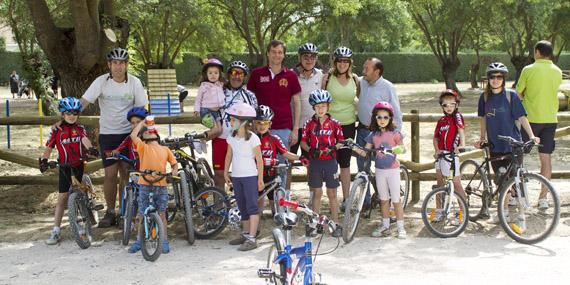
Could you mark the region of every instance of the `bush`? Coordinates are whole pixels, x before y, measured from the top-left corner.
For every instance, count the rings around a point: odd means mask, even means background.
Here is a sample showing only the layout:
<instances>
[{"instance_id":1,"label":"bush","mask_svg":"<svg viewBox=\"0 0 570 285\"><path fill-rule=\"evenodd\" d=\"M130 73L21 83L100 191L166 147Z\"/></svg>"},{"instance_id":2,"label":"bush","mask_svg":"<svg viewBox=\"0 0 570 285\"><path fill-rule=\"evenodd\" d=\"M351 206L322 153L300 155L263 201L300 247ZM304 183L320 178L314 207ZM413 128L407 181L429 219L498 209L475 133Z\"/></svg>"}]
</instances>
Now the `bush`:
<instances>
[{"instance_id":1,"label":"bush","mask_svg":"<svg viewBox=\"0 0 570 285\"><path fill-rule=\"evenodd\" d=\"M18 74L22 75L23 71L22 62L20 54L17 52L0 52L0 85L7 85L9 80L10 73L14 70L16 70Z\"/></svg>"}]
</instances>

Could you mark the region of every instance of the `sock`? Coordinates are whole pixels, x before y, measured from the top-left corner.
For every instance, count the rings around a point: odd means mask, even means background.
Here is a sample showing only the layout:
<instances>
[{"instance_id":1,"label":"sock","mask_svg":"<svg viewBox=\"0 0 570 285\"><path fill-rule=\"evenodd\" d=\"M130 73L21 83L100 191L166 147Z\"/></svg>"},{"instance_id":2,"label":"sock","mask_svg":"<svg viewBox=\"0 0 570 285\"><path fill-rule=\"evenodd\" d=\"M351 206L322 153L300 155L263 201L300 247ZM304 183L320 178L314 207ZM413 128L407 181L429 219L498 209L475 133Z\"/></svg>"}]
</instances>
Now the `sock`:
<instances>
[{"instance_id":1,"label":"sock","mask_svg":"<svg viewBox=\"0 0 570 285\"><path fill-rule=\"evenodd\" d=\"M402 220L397 220L396 224L397 223L398 230L403 230L404 228L404 221Z\"/></svg>"},{"instance_id":2,"label":"sock","mask_svg":"<svg viewBox=\"0 0 570 285\"><path fill-rule=\"evenodd\" d=\"M390 218L384 218L383 221L383 225L385 228L389 228L390 226Z\"/></svg>"},{"instance_id":3,"label":"sock","mask_svg":"<svg viewBox=\"0 0 570 285\"><path fill-rule=\"evenodd\" d=\"M56 233L60 233L60 227L56 226L54 226L52 230L52 232Z\"/></svg>"},{"instance_id":4,"label":"sock","mask_svg":"<svg viewBox=\"0 0 570 285\"><path fill-rule=\"evenodd\" d=\"M256 240L256 237L254 235L246 234L245 237L249 240L253 242L257 241Z\"/></svg>"}]
</instances>

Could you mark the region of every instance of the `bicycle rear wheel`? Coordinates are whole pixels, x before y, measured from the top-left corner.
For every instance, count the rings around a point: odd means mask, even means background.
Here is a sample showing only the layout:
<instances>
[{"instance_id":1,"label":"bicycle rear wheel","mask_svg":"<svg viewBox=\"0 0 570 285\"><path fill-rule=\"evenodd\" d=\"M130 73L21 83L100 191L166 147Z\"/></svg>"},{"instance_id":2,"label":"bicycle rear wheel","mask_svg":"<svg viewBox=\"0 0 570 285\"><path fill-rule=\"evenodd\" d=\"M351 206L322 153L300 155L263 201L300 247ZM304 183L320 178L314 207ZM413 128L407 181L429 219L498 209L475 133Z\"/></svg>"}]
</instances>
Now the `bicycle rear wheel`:
<instances>
[{"instance_id":1,"label":"bicycle rear wheel","mask_svg":"<svg viewBox=\"0 0 570 285\"><path fill-rule=\"evenodd\" d=\"M184 216L185 224L187 235L187 240L190 245L194 244L195 240L195 232L192 217L192 212L191 195L190 186L187 182L185 173L182 169L179 173L180 179L179 183L182 196L182 200L184 212Z\"/></svg>"},{"instance_id":2,"label":"bicycle rear wheel","mask_svg":"<svg viewBox=\"0 0 570 285\"><path fill-rule=\"evenodd\" d=\"M520 183L520 196L515 194L516 205L513 207L503 207L500 205L507 205L509 199L516 186L515 177L509 179L502 189L499 198L498 205L498 213L501 226L510 237L518 242L525 244L534 244L544 240L554 231L559 221L560 215L560 203L558 195L550 182L541 175L532 173L526 173L522 175L522 183ZM545 195L541 197L541 189L545 190ZM523 190L525 186L527 191Z\"/></svg>"},{"instance_id":3,"label":"bicycle rear wheel","mask_svg":"<svg viewBox=\"0 0 570 285\"><path fill-rule=\"evenodd\" d=\"M141 241L141 251L144 259L148 261L154 261L158 259L162 252L162 244L165 239L165 233L164 226L160 217L157 212L153 212L148 215L146 221L146 226L143 218L142 230L140 231L139 238Z\"/></svg>"},{"instance_id":4,"label":"bicycle rear wheel","mask_svg":"<svg viewBox=\"0 0 570 285\"><path fill-rule=\"evenodd\" d=\"M475 160L467 160L460 164L461 181L463 188L468 196L469 202L468 204L469 208L469 221L475 221L487 214L488 199L490 194L485 172Z\"/></svg>"},{"instance_id":5,"label":"bicycle rear wheel","mask_svg":"<svg viewBox=\"0 0 570 285\"><path fill-rule=\"evenodd\" d=\"M363 177L358 177L352 184L346 205L343 222L343 239L345 243L350 243L353 239L360 220L360 216L365 197L366 187L366 181Z\"/></svg>"},{"instance_id":6,"label":"bicycle rear wheel","mask_svg":"<svg viewBox=\"0 0 570 285\"><path fill-rule=\"evenodd\" d=\"M468 209L464 200L460 195L451 195L447 192L450 190L446 187L434 189L426 196L422 205L422 219L424 224L429 231L436 236L442 238L456 237L464 231L468 222Z\"/></svg>"},{"instance_id":7,"label":"bicycle rear wheel","mask_svg":"<svg viewBox=\"0 0 570 285\"><path fill-rule=\"evenodd\" d=\"M177 183L168 183L167 186L168 197L166 213L165 212L167 223L170 223L175 219L177 211L180 205L179 206L180 196L180 188L179 188Z\"/></svg>"},{"instance_id":8,"label":"bicycle rear wheel","mask_svg":"<svg viewBox=\"0 0 570 285\"><path fill-rule=\"evenodd\" d=\"M230 205L226 195L223 191L215 187L206 187L194 195L193 222L196 237L199 239L206 239L214 237L222 231L226 226L228 222L228 216Z\"/></svg>"},{"instance_id":9,"label":"bicycle rear wheel","mask_svg":"<svg viewBox=\"0 0 570 285\"><path fill-rule=\"evenodd\" d=\"M88 211L85 201L83 201L85 194L81 192L77 191L73 191L68 199L68 217L71 231L74 239L80 248L85 249L91 246L92 239L92 233L90 217Z\"/></svg>"},{"instance_id":10,"label":"bicycle rear wheel","mask_svg":"<svg viewBox=\"0 0 570 285\"><path fill-rule=\"evenodd\" d=\"M129 188L126 192L125 202L126 204L125 209L125 213L123 217L123 221L122 244L124 245L128 245L130 237L133 227L133 220L136 215L136 203L135 194L132 188Z\"/></svg>"},{"instance_id":11,"label":"bicycle rear wheel","mask_svg":"<svg viewBox=\"0 0 570 285\"><path fill-rule=\"evenodd\" d=\"M406 167L402 165L401 167L400 165L400 175L401 179L400 188L400 193L401 201L403 209L406 209L409 199L409 194L410 186L409 173Z\"/></svg>"}]
</instances>

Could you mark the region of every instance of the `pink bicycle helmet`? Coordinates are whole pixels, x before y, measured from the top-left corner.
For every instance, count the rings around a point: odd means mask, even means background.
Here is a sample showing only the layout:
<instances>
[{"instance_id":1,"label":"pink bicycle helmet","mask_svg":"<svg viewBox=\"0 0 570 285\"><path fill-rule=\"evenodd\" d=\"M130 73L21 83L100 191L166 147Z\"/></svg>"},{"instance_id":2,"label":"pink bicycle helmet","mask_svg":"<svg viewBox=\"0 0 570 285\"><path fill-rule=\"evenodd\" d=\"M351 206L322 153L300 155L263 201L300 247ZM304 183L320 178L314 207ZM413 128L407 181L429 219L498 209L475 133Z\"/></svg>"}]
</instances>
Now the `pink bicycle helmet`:
<instances>
[{"instance_id":1,"label":"pink bicycle helmet","mask_svg":"<svg viewBox=\"0 0 570 285\"><path fill-rule=\"evenodd\" d=\"M215 66L219 67L222 72L223 72L223 67L224 69L223 63L219 60L215 58L209 58L204 64L202 68L203 71L207 70L207 68L211 66Z\"/></svg>"},{"instance_id":2,"label":"pink bicycle helmet","mask_svg":"<svg viewBox=\"0 0 570 285\"><path fill-rule=\"evenodd\" d=\"M242 102L239 102L234 104L227 109L226 108L226 113L230 116L236 117L237 119L244 120L253 120L257 117L257 113L256 111L252 106Z\"/></svg>"},{"instance_id":3,"label":"pink bicycle helmet","mask_svg":"<svg viewBox=\"0 0 570 285\"><path fill-rule=\"evenodd\" d=\"M380 109L383 109L389 112L392 117L394 113L394 111L393 107L390 103L383 101L381 101L376 104L375 103L374 110L376 111Z\"/></svg>"}]
</instances>

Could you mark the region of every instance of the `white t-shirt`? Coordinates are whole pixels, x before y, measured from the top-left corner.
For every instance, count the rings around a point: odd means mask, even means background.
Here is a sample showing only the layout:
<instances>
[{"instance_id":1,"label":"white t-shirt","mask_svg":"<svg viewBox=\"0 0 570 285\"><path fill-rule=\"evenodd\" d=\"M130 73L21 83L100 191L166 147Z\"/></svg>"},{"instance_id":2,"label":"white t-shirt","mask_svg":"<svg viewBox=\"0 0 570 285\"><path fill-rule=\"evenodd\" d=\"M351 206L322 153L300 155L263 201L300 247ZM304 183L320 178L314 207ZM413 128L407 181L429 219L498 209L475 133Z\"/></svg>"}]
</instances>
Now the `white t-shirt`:
<instances>
[{"instance_id":1,"label":"white t-shirt","mask_svg":"<svg viewBox=\"0 0 570 285\"><path fill-rule=\"evenodd\" d=\"M100 127L100 134L125 134L131 132L131 126L126 117L128 111L135 107L143 107L148 104L148 99L144 88L141 82L137 77L127 74L128 81L119 83L112 79L108 74L104 74L95 79L88 89L83 95L84 99L93 104L97 99L98 101L101 115L99 123Z\"/></svg>"},{"instance_id":2,"label":"white t-shirt","mask_svg":"<svg viewBox=\"0 0 570 285\"><path fill-rule=\"evenodd\" d=\"M245 138L240 138L229 135L226 140L232 151L231 174L232 177L245 177L258 176L258 172L256 164L255 157L254 149L256 146L260 146L260 141L258 136L251 132L250 131L251 136L250 139L246 141Z\"/></svg>"},{"instance_id":3,"label":"white t-shirt","mask_svg":"<svg viewBox=\"0 0 570 285\"><path fill-rule=\"evenodd\" d=\"M307 121L312 118L315 113L312 107L309 102L309 97L310 93L317 89L321 89L321 86L323 77L323 73L320 69L314 68L311 77L307 78L299 74L300 70L297 68L297 72L301 89L300 99L301 103L300 128ZM294 106L292 102L292 108Z\"/></svg>"}]
</instances>

